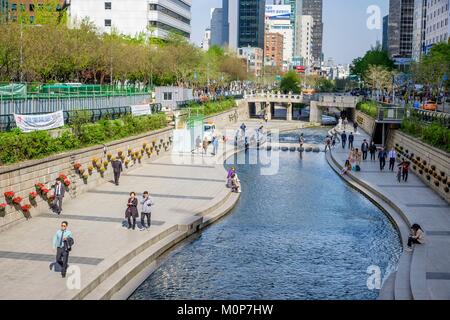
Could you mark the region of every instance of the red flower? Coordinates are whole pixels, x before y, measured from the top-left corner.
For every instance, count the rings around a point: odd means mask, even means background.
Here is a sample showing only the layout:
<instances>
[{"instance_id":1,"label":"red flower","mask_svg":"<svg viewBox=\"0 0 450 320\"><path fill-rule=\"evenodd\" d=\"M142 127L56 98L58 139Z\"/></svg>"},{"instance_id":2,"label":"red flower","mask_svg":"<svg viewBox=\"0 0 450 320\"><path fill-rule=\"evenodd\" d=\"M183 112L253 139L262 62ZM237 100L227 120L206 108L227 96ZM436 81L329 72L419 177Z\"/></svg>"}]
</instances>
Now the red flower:
<instances>
[{"instance_id":1,"label":"red flower","mask_svg":"<svg viewBox=\"0 0 450 320\"><path fill-rule=\"evenodd\" d=\"M7 198L12 199L14 197L15 193L12 191L8 191L4 193L4 196Z\"/></svg>"},{"instance_id":2,"label":"red flower","mask_svg":"<svg viewBox=\"0 0 450 320\"><path fill-rule=\"evenodd\" d=\"M5 210L5 209L7 205L6 203L0 203L0 211Z\"/></svg>"},{"instance_id":3,"label":"red flower","mask_svg":"<svg viewBox=\"0 0 450 320\"><path fill-rule=\"evenodd\" d=\"M29 204L25 204L27 205L23 205L21 208L23 212L29 212L30 208L31 210L31 205Z\"/></svg>"},{"instance_id":4,"label":"red flower","mask_svg":"<svg viewBox=\"0 0 450 320\"><path fill-rule=\"evenodd\" d=\"M65 186L69 187L71 183L68 179L65 179L64 182Z\"/></svg>"},{"instance_id":5,"label":"red flower","mask_svg":"<svg viewBox=\"0 0 450 320\"><path fill-rule=\"evenodd\" d=\"M46 195L47 193L48 195L49 190L48 189L44 187L44 188L41 189L42 194Z\"/></svg>"},{"instance_id":6,"label":"red flower","mask_svg":"<svg viewBox=\"0 0 450 320\"><path fill-rule=\"evenodd\" d=\"M35 186L36 190L39 191L40 191L44 188L45 188L44 184L42 183L36 183Z\"/></svg>"},{"instance_id":7,"label":"red flower","mask_svg":"<svg viewBox=\"0 0 450 320\"><path fill-rule=\"evenodd\" d=\"M65 174L61 173L59 175L59 180L63 181L67 179L67 176Z\"/></svg>"},{"instance_id":8,"label":"red flower","mask_svg":"<svg viewBox=\"0 0 450 320\"><path fill-rule=\"evenodd\" d=\"M34 199L37 197L37 193L33 191L34 192L30 192L29 194L29 198L33 200Z\"/></svg>"},{"instance_id":9,"label":"red flower","mask_svg":"<svg viewBox=\"0 0 450 320\"><path fill-rule=\"evenodd\" d=\"M16 204L20 204L23 199L24 198L19 197L21 196L16 196L18 197L13 198L13 203Z\"/></svg>"}]
</instances>

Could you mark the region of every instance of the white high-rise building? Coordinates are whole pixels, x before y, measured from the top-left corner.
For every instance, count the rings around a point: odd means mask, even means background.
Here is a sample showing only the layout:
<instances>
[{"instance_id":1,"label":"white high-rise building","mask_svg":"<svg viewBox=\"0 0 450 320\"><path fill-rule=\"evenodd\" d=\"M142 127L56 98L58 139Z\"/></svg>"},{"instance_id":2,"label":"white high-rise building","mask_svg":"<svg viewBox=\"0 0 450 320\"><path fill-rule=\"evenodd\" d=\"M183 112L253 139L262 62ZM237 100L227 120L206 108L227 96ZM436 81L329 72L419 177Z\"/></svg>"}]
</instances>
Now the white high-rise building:
<instances>
[{"instance_id":1,"label":"white high-rise building","mask_svg":"<svg viewBox=\"0 0 450 320\"><path fill-rule=\"evenodd\" d=\"M313 33L314 21L312 16L308 15L303 15L301 18L301 25L300 52L303 62L303 66L305 66L306 71L308 74L310 67L314 64L313 47L313 36L312 38Z\"/></svg>"},{"instance_id":2,"label":"white high-rise building","mask_svg":"<svg viewBox=\"0 0 450 320\"><path fill-rule=\"evenodd\" d=\"M207 28L205 31L201 45L201 48L206 51L208 51L211 45L211 29Z\"/></svg>"},{"instance_id":3,"label":"white high-rise building","mask_svg":"<svg viewBox=\"0 0 450 320\"><path fill-rule=\"evenodd\" d=\"M292 63L293 54L294 54L293 50L294 38L293 40L294 32L291 23L291 5L267 5L265 13L265 29L267 33L278 33L283 35L283 68L285 71L289 69Z\"/></svg>"},{"instance_id":4,"label":"white high-rise building","mask_svg":"<svg viewBox=\"0 0 450 320\"><path fill-rule=\"evenodd\" d=\"M427 0L426 15L425 38L425 52L427 52L434 44L442 42L447 42L450 36L450 0Z\"/></svg>"},{"instance_id":5,"label":"white high-rise building","mask_svg":"<svg viewBox=\"0 0 450 320\"><path fill-rule=\"evenodd\" d=\"M164 38L171 32L178 33L189 39L191 31L190 20L191 22L191 6L192 0L89 0L72 0L68 9L71 25L75 25L86 19L93 23L100 31L109 33L114 29L117 33L133 36L143 32L144 33L152 32L151 36L155 37Z\"/></svg>"}]
</instances>

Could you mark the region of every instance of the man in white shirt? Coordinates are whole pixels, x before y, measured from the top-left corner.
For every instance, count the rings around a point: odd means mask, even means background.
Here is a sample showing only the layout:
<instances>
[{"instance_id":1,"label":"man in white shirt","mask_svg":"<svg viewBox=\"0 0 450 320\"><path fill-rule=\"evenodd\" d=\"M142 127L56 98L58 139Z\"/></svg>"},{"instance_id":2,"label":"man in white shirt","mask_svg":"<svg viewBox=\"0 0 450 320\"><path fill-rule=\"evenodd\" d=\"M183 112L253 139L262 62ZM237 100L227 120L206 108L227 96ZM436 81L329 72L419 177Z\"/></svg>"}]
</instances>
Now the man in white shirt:
<instances>
[{"instance_id":1,"label":"man in white shirt","mask_svg":"<svg viewBox=\"0 0 450 320\"><path fill-rule=\"evenodd\" d=\"M388 155L389 159L389 169L392 173L394 170L396 160L397 154L394 148L393 148L389 151Z\"/></svg>"},{"instance_id":2,"label":"man in white shirt","mask_svg":"<svg viewBox=\"0 0 450 320\"><path fill-rule=\"evenodd\" d=\"M62 204L65 193L65 188L60 179L57 179L55 185L53 186L55 199L54 202L54 206L56 211L58 215L62 212Z\"/></svg>"}]
</instances>

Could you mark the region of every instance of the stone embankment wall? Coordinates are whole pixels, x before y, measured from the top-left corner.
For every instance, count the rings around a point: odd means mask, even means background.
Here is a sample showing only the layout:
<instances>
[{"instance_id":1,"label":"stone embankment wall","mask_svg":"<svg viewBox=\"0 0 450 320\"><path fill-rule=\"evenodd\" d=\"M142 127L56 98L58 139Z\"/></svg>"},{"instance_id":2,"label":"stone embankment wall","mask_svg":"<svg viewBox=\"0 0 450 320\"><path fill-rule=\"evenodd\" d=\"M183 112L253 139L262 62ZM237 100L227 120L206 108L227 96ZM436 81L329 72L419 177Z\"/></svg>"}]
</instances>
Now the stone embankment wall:
<instances>
[{"instance_id":1,"label":"stone embankment wall","mask_svg":"<svg viewBox=\"0 0 450 320\"><path fill-rule=\"evenodd\" d=\"M390 148L395 147L401 153L410 155L414 154L411 166L411 170L423 181L443 198L450 203L450 154L426 144L419 140L403 133L398 130L391 130L388 139L388 147Z\"/></svg>"},{"instance_id":2,"label":"stone embankment wall","mask_svg":"<svg viewBox=\"0 0 450 320\"><path fill-rule=\"evenodd\" d=\"M373 137L374 132L376 123L375 122L373 118L358 110L355 110L354 115L354 120L352 121L356 121L361 128L372 137Z\"/></svg>"},{"instance_id":3,"label":"stone embankment wall","mask_svg":"<svg viewBox=\"0 0 450 320\"><path fill-rule=\"evenodd\" d=\"M36 191L35 183L43 183L49 190L61 173L67 176L70 182L70 186L66 190L65 202L77 198L77 196L98 185L113 180L113 174L108 155L117 157L120 150L128 164L124 169L124 173L129 170L141 165L143 162L152 160L165 154L171 150L172 127L131 137L109 143L104 146L100 145L51 156L44 159L28 161L13 165L0 167L0 203L8 203L5 209L0 211L0 230L10 226L19 221L44 213L50 212L48 199L53 192L49 192L47 196L39 192L34 201L30 201L29 196L30 192ZM3 194L10 190L23 199L20 205L15 205L6 199ZM29 214L21 210L21 205L32 204ZM79 170L75 170L75 164L79 164L86 175L87 179L83 177ZM133 161L133 154L137 154L138 158ZM105 168L105 172L101 173L101 167Z\"/></svg>"}]
</instances>

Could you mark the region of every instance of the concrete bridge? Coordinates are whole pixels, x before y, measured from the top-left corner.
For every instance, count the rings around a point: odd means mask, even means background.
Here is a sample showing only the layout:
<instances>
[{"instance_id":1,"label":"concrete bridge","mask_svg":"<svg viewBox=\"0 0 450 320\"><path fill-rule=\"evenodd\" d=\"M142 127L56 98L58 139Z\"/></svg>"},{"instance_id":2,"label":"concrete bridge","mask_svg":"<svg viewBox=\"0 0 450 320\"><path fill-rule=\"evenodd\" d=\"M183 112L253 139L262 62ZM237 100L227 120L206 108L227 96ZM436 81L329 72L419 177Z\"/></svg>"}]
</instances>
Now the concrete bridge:
<instances>
[{"instance_id":1,"label":"concrete bridge","mask_svg":"<svg viewBox=\"0 0 450 320\"><path fill-rule=\"evenodd\" d=\"M356 108L356 104L361 100L357 97L337 94L316 94L312 95L296 94L288 93L290 94L264 92L244 94L244 100L248 107L250 115L267 115L268 121L273 118L275 111L275 106L281 106L286 108L286 120L292 121L293 117L294 104L305 104L310 106L310 122L315 123L321 123L322 119L323 109L328 108L337 108L341 110Z\"/></svg>"}]
</instances>

